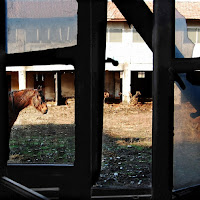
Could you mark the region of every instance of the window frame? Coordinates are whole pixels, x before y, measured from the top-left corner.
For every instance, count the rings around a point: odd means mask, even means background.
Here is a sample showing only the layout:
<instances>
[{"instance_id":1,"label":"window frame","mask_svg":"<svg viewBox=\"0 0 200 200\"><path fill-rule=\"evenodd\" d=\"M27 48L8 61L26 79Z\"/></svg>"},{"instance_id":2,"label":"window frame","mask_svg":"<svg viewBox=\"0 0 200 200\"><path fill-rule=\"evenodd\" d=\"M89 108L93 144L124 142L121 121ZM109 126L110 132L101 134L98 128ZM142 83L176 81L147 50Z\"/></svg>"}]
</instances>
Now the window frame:
<instances>
[{"instance_id":1,"label":"window frame","mask_svg":"<svg viewBox=\"0 0 200 200\"><path fill-rule=\"evenodd\" d=\"M30 179L25 172L32 173L33 183L35 177L42 181L41 186L44 181L48 185L52 180L60 182L64 194L64 189L71 194L78 195L75 197L90 197L90 188L92 184L98 176L98 167L96 161L99 163L100 153L99 148L101 144L99 133L102 127L98 127L98 131L96 132L97 125L102 119L102 112L95 109L102 104L101 96L103 100L103 84L101 79L104 72L103 64L105 56L103 51L100 56L96 44L100 49L105 47L105 36L102 43L94 38L102 37L102 33L106 35L101 26L96 24L96 20L102 19L102 22L106 22L106 1L97 1L87 0L87 6L83 6L83 1L79 1L79 9L79 16L83 19L91 19L85 21L84 25L87 25L88 29L83 26L78 29L83 35L79 34L78 41L80 48L78 52L76 47L19 54L6 55L5 50L5 29L0 29L0 77L1 93L6 98L0 98L1 105L7 105L6 92L5 65L16 65L38 64L34 59L40 56L40 64L53 64L58 62L62 64L70 63L75 65L78 74L78 78L84 75L90 79L82 78L80 82L76 82L76 101L76 107L81 105L81 109L76 115L77 124L79 133L77 143L80 147L76 152L79 158L73 167L65 169L64 165L48 165L47 168L42 165L29 165L23 166L17 165L8 167L8 171L14 173L21 179L27 178L30 184ZM176 73L187 72L192 72L200 69L200 58L190 59L178 58L174 58L175 52L175 33L175 2L171 0L154 0L154 28L151 27L152 21L145 15L143 19L138 20L137 25L141 27L140 32L150 48L154 50L153 93L153 150L152 187L152 200L162 199L171 200L173 195L173 144L174 82ZM6 128L7 118L7 110L5 106L0 113L1 118L0 125L2 129L0 144L0 158L4 158L4 150L7 144ZM124 16L133 17L137 16L143 12L146 8L140 4L141 8L137 13L138 6L133 6L144 1L129 1L125 7L125 12ZM0 1L0 17L1 25L5 27L5 9L5 1ZM141 24L146 17L146 23L151 24L145 29ZM81 128L89 132L87 140L82 133ZM88 119L80 111L87 111L89 107ZM74 54L79 53L79 60L75 61ZM68 177L72 177L74 174L75 180L67 181ZM123 3L121 0L112 0L117 4ZM93 86L102 88L97 92ZM87 85L86 92L80 89ZM49 52L53 58L47 59ZM104 15L102 15L101 5L104 9ZM123 11L123 5L118 7ZM85 63L86 68L80 67ZM136 8L136 13L131 10ZM82 56L81 51L86 52ZM86 120L87 124L81 124ZM147 29L149 34L145 34ZM82 21L80 18L79 25ZM129 23L133 19L129 19ZM44 171L45 175L41 175ZM84 153L88 154L85 157ZM85 145L82 144L84 140Z\"/></svg>"},{"instance_id":2,"label":"window frame","mask_svg":"<svg viewBox=\"0 0 200 200\"><path fill-rule=\"evenodd\" d=\"M108 36L107 34L108 37L107 42L111 43L115 43L119 44L123 43L123 28L109 28L107 29L108 31ZM112 33L111 30L119 31L121 33L120 37L120 41L112 41L111 37Z\"/></svg>"},{"instance_id":3,"label":"window frame","mask_svg":"<svg viewBox=\"0 0 200 200\"><path fill-rule=\"evenodd\" d=\"M50 187L55 186L55 182L61 189L61 196L72 196L78 198L82 197L88 198L90 195L90 189L97 179L99 175L101 166L101 150L102 138L103 116L103 103L104 81L105 57L107 10L107 1L88 0L86 1L78 1L78 30L77 41L77 45L72 47L61 48L38 51L12 54L6 54L6 28L0 30L0 81L2 85L4 97L7 97L6 72L6 66L48 65L51 64L71 64L75 66L76 75L75 84L75 125L76 123L75 135L76 139L75 144L75 161L74 165L60 164L8 164L7 170L10 177L29 187ZM0 160L6 160L5 155L5 150L8 146L7 129L7 106L4 106L0 115L2 118L0 125L3 131L1 136L0 145ZM5 1L0 1L1 18L1 26L6 27L5 19ZM1 105L7 105L7 98L0 98Z\"/></svg>"}]
</instances>

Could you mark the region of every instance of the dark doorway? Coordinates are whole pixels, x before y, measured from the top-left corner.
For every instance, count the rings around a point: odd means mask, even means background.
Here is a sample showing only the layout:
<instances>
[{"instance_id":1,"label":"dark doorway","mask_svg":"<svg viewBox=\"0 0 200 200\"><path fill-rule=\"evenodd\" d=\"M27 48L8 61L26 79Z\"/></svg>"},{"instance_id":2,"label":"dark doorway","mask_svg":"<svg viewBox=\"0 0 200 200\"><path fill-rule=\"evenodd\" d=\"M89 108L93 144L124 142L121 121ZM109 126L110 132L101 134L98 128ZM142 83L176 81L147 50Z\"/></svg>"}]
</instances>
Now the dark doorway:
<instances>
[{"instance_id":1,"label":"dark doorway","mask_svg":"<svg viewBox=\"0 0 200 200\"><path fill-rule=\"evenodd\" d=\"M11 90L11 75L6 75L7 80L7 84L8 92L12 91Z\"/></svg>"},{"instance_id":2,"label":"dark doorway","mask_svg":"<svg viewBox=\"0 0 200 200\"><path fill-rule=\"evenodd\" d=\"M42 86L43 96L45 93L45 75L43 74L38 73L34 75L34 89L37 89L39 87L37 86Z\"/></svg>"},{"instance_id":3,"label":"dark doorway","mask_svg":"<svg viewBox=\"0 0 200 200\"><path fill-rule=\"evenodd\" d=\"M152 72L150 71L145 71L140 72L136 71L132 71L131 74L131 91L132 95L136 94L136 91L140 91L141 95L141 99L142 98L146 100L153 98L152 97Z\"/></svg>"}]
</instances>

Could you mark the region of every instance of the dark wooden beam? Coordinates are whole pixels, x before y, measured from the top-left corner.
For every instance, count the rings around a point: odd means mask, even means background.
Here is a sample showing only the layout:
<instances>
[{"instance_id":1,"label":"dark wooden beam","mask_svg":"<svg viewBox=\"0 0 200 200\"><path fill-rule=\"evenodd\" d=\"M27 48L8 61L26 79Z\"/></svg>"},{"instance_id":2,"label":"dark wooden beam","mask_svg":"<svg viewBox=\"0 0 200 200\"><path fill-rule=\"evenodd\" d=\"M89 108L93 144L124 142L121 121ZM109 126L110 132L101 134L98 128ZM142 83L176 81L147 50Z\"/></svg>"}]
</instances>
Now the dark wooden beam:
<instances>
[{"instance_id":1,"label":"dark wooden beam","mask_svg":"<svg viewBox=\"0 0 200 200\"><path fill-rule=\"evenodd\" d=\"M116 5L120 11L126 19L128 24L130 25L132 24L144 40L150 49L153 50L152 45L152 40L153 20L153 14L146 4L143 0L113 0L113 1Z\"/></svg>"},{"instance_id":2,"label":"dark wooden beam","mask_svg":"<svg viewBox=\"0 0 200 200\"><path fill-rule=\"evenodd\" d=\"M5 13L6 15L5 8L5 1L3 0L4 1L0 1L0 8L2 8L0 14L0 22L1 26L0 31L0 81L1 91L0 106L1 104L0 113L0 125L1 129L0 140L0 169L4 169L5 168L5 164L7 161L9 157L9 135L7 131L8 119L8 96L6 72L5 60L6 50L6 33L5 26L6 28L5 17ZM0 174L2 173L1 171Z\"/></svg>"},{"instance_id":3,"label":"dark wooden beam","mask_svg":"<svg viewBox=\"0 0 200 200\"><path fill-rule=\"evenodd\" d=\"M154 66L153 77L153 127L152 150L152 200L172 200L173 178L173 134L174 100L174 80L170 76L169 70L171 66L172 59L174 58L175 48L175 42L174 38L175 30L175 4L170 0L154 0L154 15L153 48L154 55L153 62Z\"/></svg>"},{"instance_id":4,"label":"dark wooden beam","mask_svg":"<svg viewBox=\"0 0 200 200\"><path fill-rule=\"evenodd\" d=\"M0 184L6 188L12 190L10 191L16 193L22 197L25 197L26 199L37 200L48 200L48 198L28 188L12 180L7 177L2 177L0 180Z\"/></svg>"},{"instance_id":5,"label":"dark wooden beam","mask_svg":"<svg viewBox=\"0 0 200 200\"><path fill-rule=\"evenodd\" d=\"M173 59L172 64L173 68L175 69L177 73L182 73L193 72L195 70L200 70L200 58L176 58L178 59Z\"/></svg>"},{"instance_id":6,"label":"dark wooden beam","mask_svg":"<svg viewBox=\"0 0 200 200\"><path fill-rule=\"evenodd\" d=\"M78 54L77 51L77 46L73 46L75 47L69 47L57 49L53 49L37 51L28 52L11 54L6 54L5 61L7 66L22 66L41 65L61 64L70 64L75 65L76 55Z\"/></svg>"}]
</instances>

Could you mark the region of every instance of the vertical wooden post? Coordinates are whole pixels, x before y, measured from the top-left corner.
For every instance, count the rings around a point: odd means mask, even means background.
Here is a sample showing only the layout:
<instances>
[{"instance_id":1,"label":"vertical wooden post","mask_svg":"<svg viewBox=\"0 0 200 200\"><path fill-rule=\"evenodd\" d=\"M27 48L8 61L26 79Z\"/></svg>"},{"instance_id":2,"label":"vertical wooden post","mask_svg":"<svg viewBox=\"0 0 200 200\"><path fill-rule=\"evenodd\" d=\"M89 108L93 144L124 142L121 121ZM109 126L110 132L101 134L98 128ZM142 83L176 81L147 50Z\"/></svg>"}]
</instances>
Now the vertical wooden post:
<instances>
[{"instance_id":1,"label":"vertical wooden post","mask_svg":"<svg viewBox=\"0 0 200 200\"><path fill-rule=\"evenodd\" d=\"M5 165L9 157L9 136L7 131L8 119L8 96L7 87L5 63L6 49L6 32L5 13L6 15L5 8L5 1L0 1L0 8L2 8L0 14L0 22L1 26L0 33L0 85L1 89L0 106L1 104L0 113L0 161L0 170L2 170L2 165ZM0 172L0 175L2 175L2 172Z\"/></svg>"},{"instance_id":2,"label":"vertical wooden post","mask_svg":"<svg viewBox=\"0 0 200 200\"><path fill-rule=\"evenodd\" d=\"M153 43L154 60L153 83L153 141L152 164L153 162L152 170L152 180L153 200L168 200L172 199L173 175L173 116L174 94L174 81L170 78L169 69L171 66L171 62L175 55L175 43L174 39L175 31L174 25L175 21L175 8L174 1L170 0L154 0L154 20Z\"/></svg>"},{"instance_id":3,"label":"vertical wooden post","mask_svg":"<svg viewBox=\"0 0 200 200\"><path fill-rule=\"evenodd\" d=\"M76 135L75 169L77 171L76 176L66 187L66 193L70 191L71 195L67 194L71 199L91 199L91 187L97 180L99 176L101 167L102 130L103 126L103 103L105 60L106 30L106 26L107 0L88 0L86 1L79 1L78 9L78 40L79 54L75 64L76 75L75 82L75 119L76 127L75 131ZM64 192L64 187L62 191Z\"/></svg>"}]
</instances>

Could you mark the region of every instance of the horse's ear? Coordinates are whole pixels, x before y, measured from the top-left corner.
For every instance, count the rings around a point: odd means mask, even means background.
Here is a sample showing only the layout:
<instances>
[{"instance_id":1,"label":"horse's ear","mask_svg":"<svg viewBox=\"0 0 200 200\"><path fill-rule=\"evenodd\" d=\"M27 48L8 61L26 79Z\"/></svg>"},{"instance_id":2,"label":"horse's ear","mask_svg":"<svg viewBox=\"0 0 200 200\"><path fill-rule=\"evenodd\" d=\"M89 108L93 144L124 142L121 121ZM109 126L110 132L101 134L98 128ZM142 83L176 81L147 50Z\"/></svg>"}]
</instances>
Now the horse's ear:
<instances>
[{"instance_id":1,"label":"horse's ear","mask_svg":"<svg viewBox=\"0 0 200 200\"><path fill-rule=\"evenodd\" d=\"M39 92L42 91L42 86L40 85L39 84L37 89Z\"/></svg>"},{"instance_id":2,"label":"horse's ear","mask_svg":"<svg viewBox=\"0 0 200 200\"><path fill-rule=\"evenodd\" d=\"M37 91L41 93L42 91L42 86L40 85L38 85Z\"/></svg>"}]
</instances>

